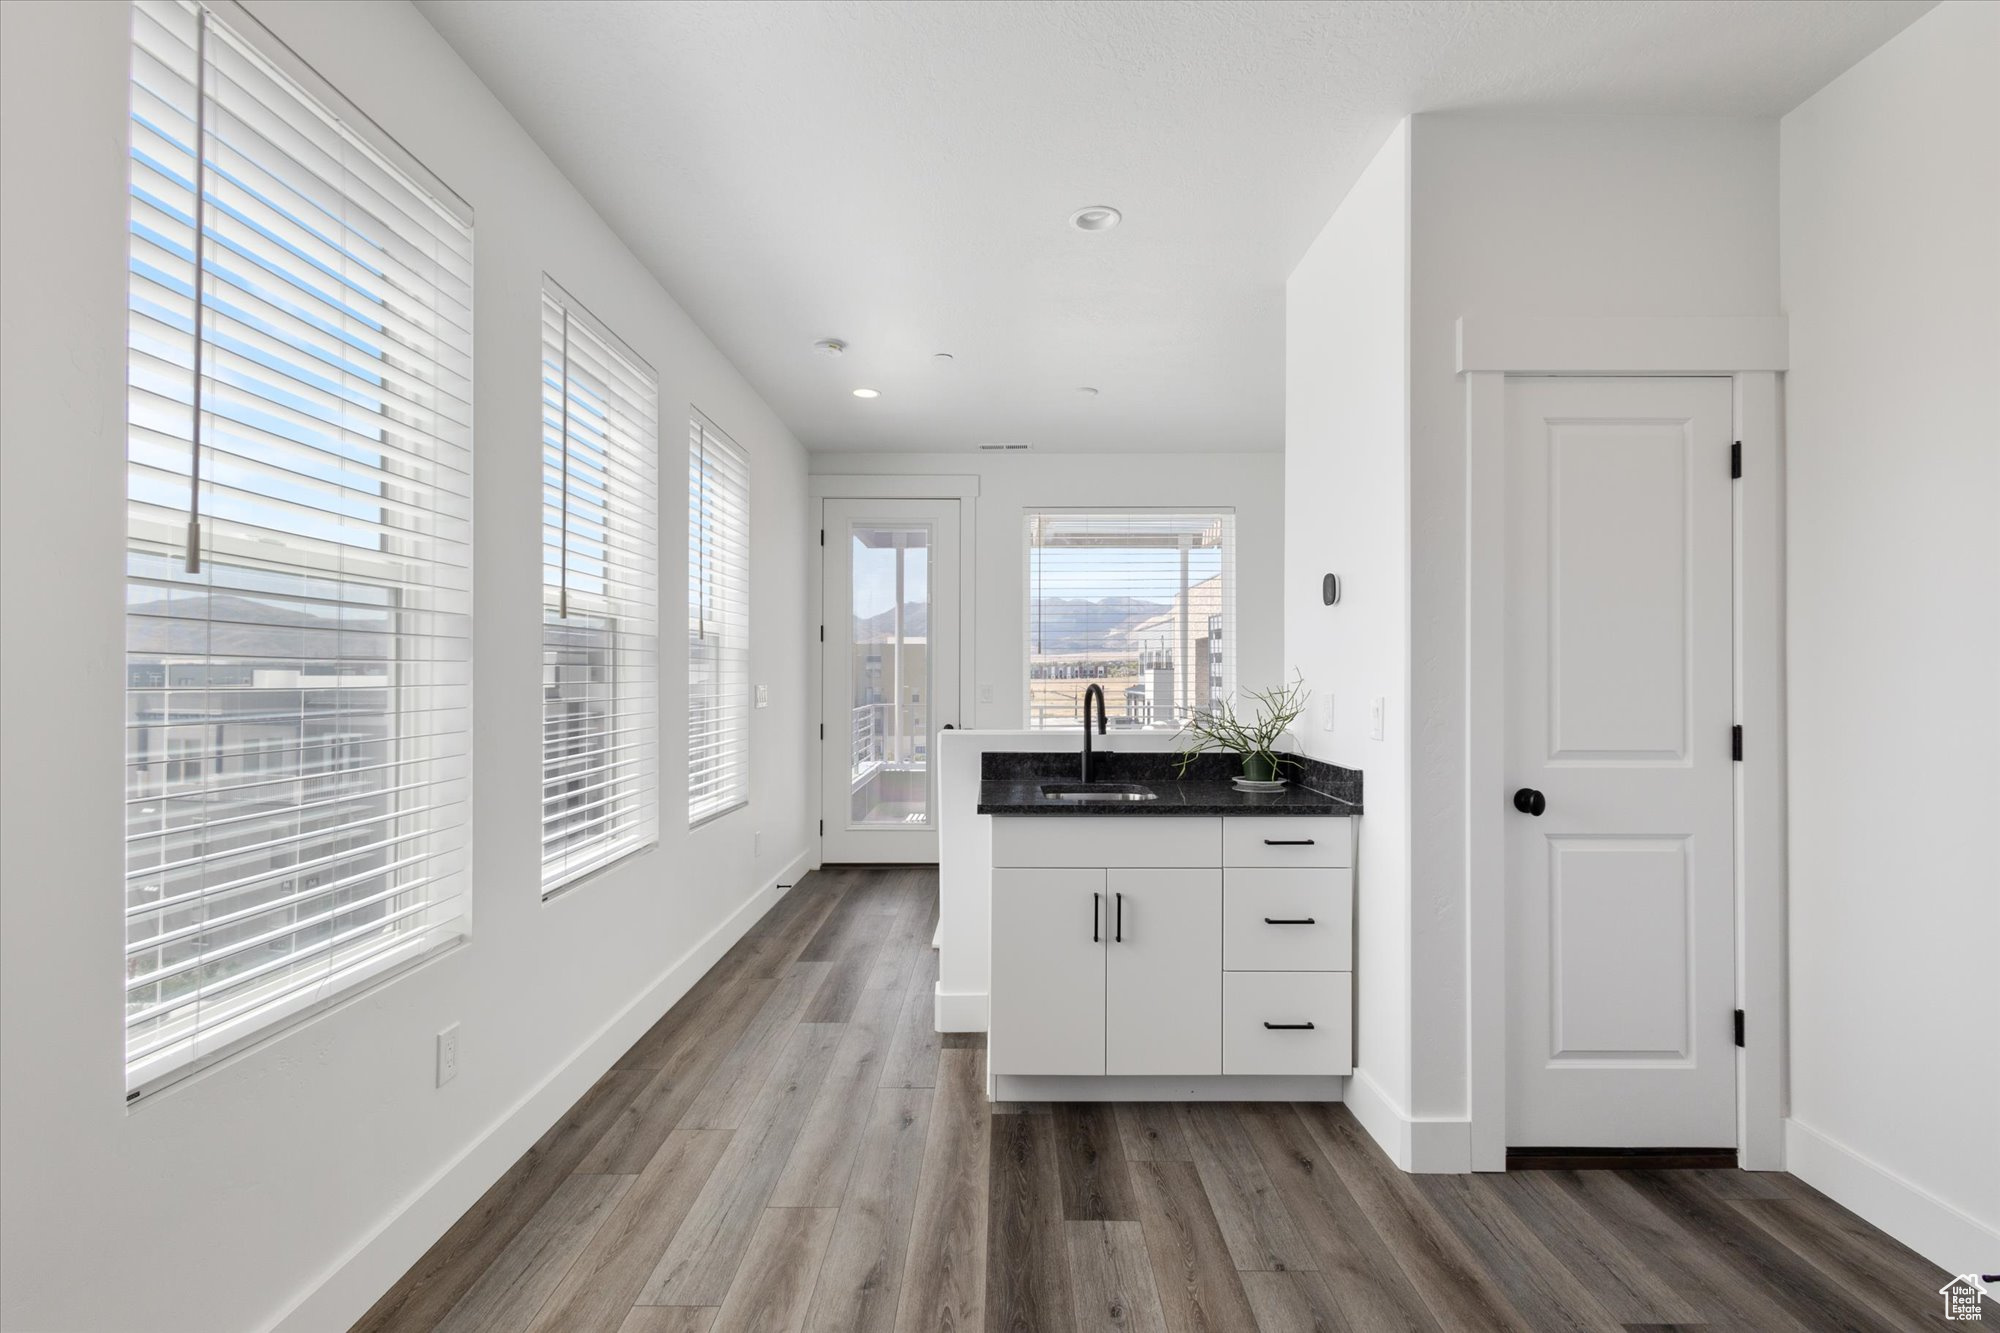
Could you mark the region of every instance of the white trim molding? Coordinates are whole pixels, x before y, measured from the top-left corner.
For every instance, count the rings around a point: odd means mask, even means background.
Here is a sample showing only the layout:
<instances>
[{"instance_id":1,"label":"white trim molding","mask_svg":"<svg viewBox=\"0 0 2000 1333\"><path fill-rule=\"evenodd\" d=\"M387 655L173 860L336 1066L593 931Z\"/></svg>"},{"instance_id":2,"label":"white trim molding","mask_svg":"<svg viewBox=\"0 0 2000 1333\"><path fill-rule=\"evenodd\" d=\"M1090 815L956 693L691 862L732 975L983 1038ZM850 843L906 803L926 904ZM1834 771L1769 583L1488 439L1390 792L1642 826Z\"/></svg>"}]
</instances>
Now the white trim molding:
<instances>
[{"instance_id":1,"label":"white trim molding","mask_svg":"<svg viewBox=\"0 0 2000 1333\"><path fill-rule=\"evenodd\" d=\"M1464 315L1457 321L1457 369L1460 373L1673 375L1680 374L1731 375L1748 371L1782 371L1788 368L1788 319L1783 316L1717 317L1561 317L1502 315Z\"/></svg>"},{"instance_id":2,"label":"white trim molding","mask_svg":"<svg viewBox=\"0 0 2000 1333\"><path fill-rule=\"evenodd\" d=\"M287 1333L349 1327L553 1124L758 921L813 864L816 851L803 852L745 900L735 912L690 949L507 1112L491 1128L434 1175L265 1326L265 1333Z\"/></svg>"},{"instance_id":3,"label":"white trim molding","mask_svg":"<svg viewBox=\"0 0 2000 1333\"><path fill-rule=\"evenodd\" d=\"M1783 441L1778 374L1788 361L1788 322L1784 317L1622 318L1465 315L1458 320L1459 366L1465 389L1466 504L1465 829L1468 932L1468 1159L1472 1171L1505 1170L1507 1043L1505 827L1499 794L1506 790L1504 677L1506 380L1509 375L1715 375L1733 380L1735 438L1742 443L1743 478L1734 495L1735 707L1745 733L1745 757L1735 773L1736 997L1746 1016L1747 1045L1738 1052L1738 1165L1747 1170L1775 1170L1783 1167L1785 813L1783 699ZM1348 1096L1358 1118L1390 1146L1362 1111L1368 1095L1358 1076ZM1388 1109L1368 1111L1389 1131Z\"/></svg>"},{"instance_id":4,"label":"white trim molding","mask_svg":"<svg viewBox=\"0 0 2000 1333\"><path fill-rule=\"evenodd\" d=\"M1990 1271L2000 1250L2000 1232L1796 1118L1784 1120L1785 1166L1791 1173L1950 1273Z\"/></svg>"},{"instance_id":5,"label":"white trim molding","mask_svg":"<svg viewBox=\"0 0 2000 1333\"><path fill-rule=\"evenodd\" d=\"M934 989L934 1027L940 1033L961 1032L986 1032L988 1028L989 998L987 992L946 992L939 983ZM933 947L939 947L934 940Z\"/></svg>"},{"instance_id":6,"label":"white trim molding","mask_svg":"<svg viewBox=\"0 0 2000 1333\"><path fill-rule=\"evenodd\" d=\"M1411 1173L1462 1174L1476 1169L1472 1157L1472 1121L1468 1118L1410 1117L1364 1070L1358 1069L1348 1078L1344 1099L1353 1115L1399 1169Z\"/></svg>"},{"instance_id":7,"label":"white trim molding","mask_svg":"<svg viewBox=\"0 0 2000 1333\"><path fill-rule=\"evenodd\" d=\"M1234 1101L1295 1102L1338 1102L1342 1097L1342 1076L1289 1076L1201 1075L1182 1078L1163 1076L1046 1076L989 1074L991 1100L1010 1103L1156 1101L1173 1102Z\"/></svg>"}]
</instances>

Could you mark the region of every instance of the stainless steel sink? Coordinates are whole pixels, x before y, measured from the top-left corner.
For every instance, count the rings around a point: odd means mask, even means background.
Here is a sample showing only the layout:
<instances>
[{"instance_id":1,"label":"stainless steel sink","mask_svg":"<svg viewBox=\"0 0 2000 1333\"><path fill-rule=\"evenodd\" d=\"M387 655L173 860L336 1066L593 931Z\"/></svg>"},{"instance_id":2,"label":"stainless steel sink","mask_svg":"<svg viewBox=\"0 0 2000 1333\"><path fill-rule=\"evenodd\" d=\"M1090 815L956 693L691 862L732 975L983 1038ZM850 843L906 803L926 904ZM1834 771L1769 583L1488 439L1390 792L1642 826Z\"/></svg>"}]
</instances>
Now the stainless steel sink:
<instances>
[{"instance_id":1,"label":"stainless steel sink","mask_svg":"<svg viewBox=\"0 0 2000 1333\"><path fill-rule=\"evenodd\" d=\"M1126 784L1092 783L1088 784L1044 784L1040 789L1042 796L1063 801L1116 803L1155 800L1158 794L1148 787Z\"/></svg>"}]
</instances>

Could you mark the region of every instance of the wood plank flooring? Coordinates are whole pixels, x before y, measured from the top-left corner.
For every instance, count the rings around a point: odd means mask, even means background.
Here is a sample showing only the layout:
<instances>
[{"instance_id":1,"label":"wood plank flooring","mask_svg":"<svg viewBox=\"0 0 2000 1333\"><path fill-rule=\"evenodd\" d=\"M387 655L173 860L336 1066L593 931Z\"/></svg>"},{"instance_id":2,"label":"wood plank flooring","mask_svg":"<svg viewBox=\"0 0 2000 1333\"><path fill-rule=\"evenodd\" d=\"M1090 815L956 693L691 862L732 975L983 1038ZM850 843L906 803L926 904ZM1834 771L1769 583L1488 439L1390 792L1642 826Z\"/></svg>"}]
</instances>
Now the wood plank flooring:
<instances>
[{"instance_id":1,"label":"wood plank flooring","mask_svg":"<svg viewBox=\"0 0 2000 1333\"><path fill-rule=\"evenodd\" d=\"M1938 1290L1948 1275L1790 1176L1706 1169L1520 1171L1504 1175L1410 1177L1395 1169L1341 1105L989 1105L982 1039L941 1038L931 1028L937 874L915 869L818 871L795 888L472 1207L355 1326L357 1333L863 1333L1129 1333L1567 1333L1713 1329L1718 1333L1875 1333L1945 1325Z\"/></svg>"}]
</instances>

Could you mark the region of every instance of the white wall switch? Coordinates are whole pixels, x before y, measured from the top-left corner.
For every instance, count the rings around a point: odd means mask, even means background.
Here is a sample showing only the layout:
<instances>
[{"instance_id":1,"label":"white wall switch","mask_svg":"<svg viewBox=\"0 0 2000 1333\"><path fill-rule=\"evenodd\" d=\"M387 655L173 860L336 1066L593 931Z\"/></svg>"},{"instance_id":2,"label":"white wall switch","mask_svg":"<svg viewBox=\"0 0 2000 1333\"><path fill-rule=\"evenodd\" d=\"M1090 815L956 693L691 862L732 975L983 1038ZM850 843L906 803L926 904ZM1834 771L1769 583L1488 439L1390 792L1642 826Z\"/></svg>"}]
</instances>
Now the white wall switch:
<instances>
[{"instance_id":1,"label":"white wall switch","mask_svg":"<svg viewBox=\"0 0 2000 1333\"><path fill-rule=\"evenodd\" d=\"M1335 700L1333 695L1330 693L1323 696L1321 706L1321 721L1322 729L1330 732L1335 730Z\"/></svg>"},{"instance_id":2,"label":"white wall switch","mask_svg":"<svg viewBox=\"0 0 2000 1333\"><path fill-rule=\"evenodd\" d=\"M1370 717L1370 733L1372 738L1377 741L1384 739L1385 727L1386 701L1384 697L1377 696L1372 699Z\"/></svg>"},{"instance_id":3,"label":"white wall switch","mask_svg":"<svg viewBox=\"0 0 2000 1333\"><path fill-rule=\"evenodd\" d=\"M993 703L995 699L994 688L990 683L983 683L979 686L978 697L979 702L985 704Z\"/></svg>"},{"instance_id":4,"label":"white wall switch","mask_svg":"<svg viewBox=\"0 0 2000 1333\"><path fill-rule=\"evenodd\" d=\"M752 843L753 841L753 858L761 856L761 830L753 830Z\"/></svg>"},{"instance_id":5,"label":"white wall switch","mask_svg":"<svg viewBox=\"0 0 2000 1333\"><path fill-rule=\"evenodd\" d=\"M438 1033L436 1047L436 1086L442 1087L456 1077L459 1063L458 1040L459 1025L455 1023Z\"/></svg>"},{"instance_id":6,"label":"white wall switch","mask_svg":"<svg viewBox=\"0 0 2000 1333\"><path fill-rule=\"evenodd\" d=\"M766 708L769 704L769 689L767 684L756 684L754 688L754 707L759 708Z\"/></svg>"}]
</instances>

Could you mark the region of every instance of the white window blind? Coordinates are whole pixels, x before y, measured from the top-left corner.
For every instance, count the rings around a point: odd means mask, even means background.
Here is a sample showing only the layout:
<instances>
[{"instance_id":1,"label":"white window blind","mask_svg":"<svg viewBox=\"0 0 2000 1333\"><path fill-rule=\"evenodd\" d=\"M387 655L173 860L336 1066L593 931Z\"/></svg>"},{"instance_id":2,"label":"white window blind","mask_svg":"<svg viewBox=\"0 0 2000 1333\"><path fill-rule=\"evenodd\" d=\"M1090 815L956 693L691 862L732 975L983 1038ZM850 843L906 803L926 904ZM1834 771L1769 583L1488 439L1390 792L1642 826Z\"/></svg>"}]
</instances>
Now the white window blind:
<instances>
[{"instance_id":1,"label":"white window blind","mask_svg":"<svg viewBox=\"0 0 2000 1333\"><path fill-rule=\"evenodd\" d=\"M546 278L542 309L543 381L543 665L542 880L544 895L658 840L658 393L655 372Z\"/></svg>"},{"instance_id":2,"label":"white window blind","mask_svg":"<svg viewBox=\"0 0 2000 1333\"><path fill-rule=\"evenodd\" d=\"M1026 710L1031 728L1080 727L1085 690L1094 682L1103 686L1111 727L1176 729L1192 714L1211 711L1234 694L1234 516L1230 511L1033 511L1026 516Z\"/></svg>"},{"instance_id":3,"label":"white window blind","mask_svg":"<svg viewBox=\"0 0 2000 1333\"><path fill-rule=\"evenodd\" d=\"M472 240L470 211L235 5L142 0L133 9L130 175L126 768L126 1070L131 1099L462 935L468 848L468 669Z\"/></svg>"},{"instance_id":4,"label":"white window blind","mask_svg":"<svg viewBox=\"0 0 2000 1333\"><path fill-rule=\"evenodd\" d=\"M688 632L689 638L689 818L692 825L731 810L747 801L749 684L749 463L743 451L702 416L690 421L689 466Z\"/></svg>"}]
</instances>

